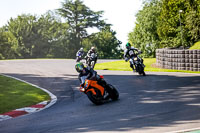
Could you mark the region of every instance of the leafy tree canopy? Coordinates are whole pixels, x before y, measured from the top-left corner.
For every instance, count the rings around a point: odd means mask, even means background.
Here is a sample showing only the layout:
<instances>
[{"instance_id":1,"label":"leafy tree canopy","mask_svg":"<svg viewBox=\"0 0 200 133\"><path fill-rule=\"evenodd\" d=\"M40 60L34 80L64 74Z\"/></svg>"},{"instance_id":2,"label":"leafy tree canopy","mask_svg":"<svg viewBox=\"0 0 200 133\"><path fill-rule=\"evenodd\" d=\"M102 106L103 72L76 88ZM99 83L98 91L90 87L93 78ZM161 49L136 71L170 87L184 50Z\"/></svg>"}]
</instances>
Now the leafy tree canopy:
<instances>
[{"instance_id":1,"label":"leafy tree canopy","mask_svg":"<svg viewBox=\"0 0 200 133\"><path fill-rule=\"evenodd\" d=\"M120 48L119 46L120 42L116 37L116 33L110 28L110 24L107 24L102 18L103 11L99 11L95 12L91 10L80 0L66 0L62 3L62 7L54 11L49 11L46 13L39 16L28 14L24 14L20 15L16 18L11 18L6 26L0 28L0 59L19 58L74 58L78 49L83 46L85 50L89 50L91 46L96 46L99 51L101 58L119 58L120 56L119 52ZM88 35L87 28L94 28L99 28L99 32ZM65 20L64 22L60 21L64 18Z\"/></svg>"},{"instance_id":2,"label":"leafy tree canopy","mask_svg":"<svg viewBox=\"0 0 200 133\"><path fill-rule=\"evenodd\" d=\"M144 3L143 9L138 12L136 16L137 17L136 21L136 25L132 32L129 35L129 41L134 45L144 51L144 56L155 56L155 51L157 48L174 47L172 48L182 47L184 48L192 46L196 42L200 40L200 0L145 0Z\"/></svg>"}]
</instances>

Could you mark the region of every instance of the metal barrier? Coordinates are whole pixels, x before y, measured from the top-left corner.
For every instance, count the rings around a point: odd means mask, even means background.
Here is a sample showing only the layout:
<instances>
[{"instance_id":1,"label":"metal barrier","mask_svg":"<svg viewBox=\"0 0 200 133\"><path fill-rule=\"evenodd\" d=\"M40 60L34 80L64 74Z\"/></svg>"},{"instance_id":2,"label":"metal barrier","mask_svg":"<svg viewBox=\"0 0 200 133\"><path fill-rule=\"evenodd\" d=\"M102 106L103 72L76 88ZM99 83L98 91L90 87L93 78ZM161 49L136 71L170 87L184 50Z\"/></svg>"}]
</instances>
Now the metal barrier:
<instances>
[{"instance_id":1,"label":"metal barrier","mask_svg":"<svg viewBox=\"0 0 200 133\"><path fill-rule=\"evenodd\" d=\"M169 69L183 70L196 71L200 71L200 50L186 50L168 49L157 49L156 52L156 65L159 67Z\"/></svg>"}]
</instances>

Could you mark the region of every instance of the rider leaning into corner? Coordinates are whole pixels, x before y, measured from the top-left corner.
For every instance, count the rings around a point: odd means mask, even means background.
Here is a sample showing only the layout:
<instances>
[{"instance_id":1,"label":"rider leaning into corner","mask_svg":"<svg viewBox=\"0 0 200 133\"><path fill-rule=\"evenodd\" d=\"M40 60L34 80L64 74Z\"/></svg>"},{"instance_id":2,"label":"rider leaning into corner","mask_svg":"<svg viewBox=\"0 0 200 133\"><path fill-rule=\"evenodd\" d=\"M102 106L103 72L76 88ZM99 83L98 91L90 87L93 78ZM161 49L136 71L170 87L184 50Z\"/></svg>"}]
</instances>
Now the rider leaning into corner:
<instances>
[{"instance_id":1,"label":"rider leaning into corner","mask_svg":"<svg viewBox=\"0 0 200 133\"><path fill-rule=\"evenodd\" d=\"M93 52L96 56L97 55L96 48L95 47L91 47L91 48L88 52L85 58L86 58L86 64L88 64L89 58L90 58ZM95 60L96 63L97 59L97 57Z\"/></svg>"},{"instance_id":2,"label":"rider leaning into corner","mask_svg":"<svg viewBox=\"0 0 200 133\"><path fill-rule=\"evenodd\" d=\"M132 46L131 45L129 42L126 44L126 48L124 52L124 58L126 62L130 59L129 63L130 61L130 66L133 70L134 72L135 69L133 64L131 64L132 57L135 57L133 58L137 57L137 53L136 55L135 51L139 52L138 49L137 49ZM135 64L134 60L133 61Z\"/></svg>"},{"instance_id":3,"label":"rider leaning into corner","mask_svg":"<svg viewBox=\"0 0 200 133\"><path fill-rule=\"evenodd\" d=\"M80 57L79 56L83 57L84 53L82 46L77 52L76 55L76 57Z\"/></svg>"},{"instance_id":4,"label":"rider leaning into corner","mask_svg":"<svg viewBox=\"0 0 200 133\"><path fill-rule=\"evenodd\" d=\"M97 82L101 84L101 79L99 75L98 75L96 71L95 71L91 68L88 67L87 69L83 64L83 63L80 62L76 64L75 67L76 70L79 74L78 79L79 77L80 85L81 86L83 87L86 79L93 80L99 81Z\"/></svg>"}]
</instances>

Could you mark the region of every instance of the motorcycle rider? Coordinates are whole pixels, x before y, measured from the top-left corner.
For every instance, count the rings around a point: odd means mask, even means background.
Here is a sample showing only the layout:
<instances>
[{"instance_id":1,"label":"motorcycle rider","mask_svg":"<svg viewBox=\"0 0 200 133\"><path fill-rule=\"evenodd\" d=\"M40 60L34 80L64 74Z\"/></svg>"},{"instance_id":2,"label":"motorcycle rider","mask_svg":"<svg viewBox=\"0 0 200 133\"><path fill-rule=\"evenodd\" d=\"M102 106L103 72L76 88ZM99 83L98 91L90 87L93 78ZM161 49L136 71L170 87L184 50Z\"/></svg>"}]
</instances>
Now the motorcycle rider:
<instances>
[{"instance_id":1,"label":"motorcycle rider","mask_svg":"<svg viewBox=\"0 0 200 133\"><path fill-rule=\"evenodd\" d=\"M130 59L131 61L132 59L130 58L134 57L133 58L137 57L137 53L136 55L135 51L139 52L138 49L137 49L133 47L130 46L132 45L128 42L126 45L126 48L124 52L124 58L126 62ZM133 65L130 60L129 63L130 61L130 66L133 70L134 72L135 70L134 65L135 63L133 59L133 63L134 63Z\"/></svg>"},{"instance_id":2,"label":"motorcycle rider","mask_svg":"<svg viewBox=\"0 0 200 133\"><path fill-rule=\"evenodd\" d=\"M78 78L80 82L80 86L82 86L83 88L86 79L93 80L99 81L98 82L99 84L103 84L103 80L101 83L101 79L100 77L95 70L94 70L90 68L86 68L83 64L84 63L80 62L76 64L75 67L76 70L79 74Z\"/></svg>"},{"instance_id":3,"label":"motorcycle rider","mask_svg":"<svg viewBox=\"0 0 200 133\"><path fill-rule=\"evenodd\" d=\"M80 58L81 58L81 60L84 54L83 48L82 47L77 51L76 56L76 60L78 63L79 59Z\"/></svg>"},{"instance_id":4,"label":"motorcycle rider","mask_svg":"<svg viewBox=\"0 0 200 133\"><path fill-rule=\"evenodd\" d=\"M91 65L87 63L89 62L89 58L90 59L92 54L94 53L96 55L95 64L97 61L97 55L96 48L95 47L91 47L91 48L88 52L85 58L86 58L86 64Z\"/></svg>"}]
</instances>

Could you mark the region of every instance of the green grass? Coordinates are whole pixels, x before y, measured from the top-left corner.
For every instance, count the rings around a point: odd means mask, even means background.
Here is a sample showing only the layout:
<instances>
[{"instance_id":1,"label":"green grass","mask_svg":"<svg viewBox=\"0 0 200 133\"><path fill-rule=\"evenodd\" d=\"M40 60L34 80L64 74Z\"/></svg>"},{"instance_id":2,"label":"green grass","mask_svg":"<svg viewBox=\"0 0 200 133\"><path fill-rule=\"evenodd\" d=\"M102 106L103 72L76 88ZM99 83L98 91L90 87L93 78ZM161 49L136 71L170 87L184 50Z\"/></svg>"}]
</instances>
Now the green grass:
<instances>
[{"instance_id":1,"label":"green grass","mask_svg":"<svg viewBox=\"0 0 200 133\"><path fill-rule=\"evenodd\" d=\"M200 130L195 130L197 131L190 131L186 133L200 133Z\"/></svg>"},{"instance_id":2,"label":"green grass","mask_svg":"<svg viewBox=\"0 0 200 133\"><path fill-rule=\"evenodd\" d=\"M17 80L0 75L0 114L10 111L15 109L24 107L36 104L43 101L50 100L50 96L45 92L40 89L39 89L28 84Z\"/></svg>"},{"instance_id":3,"label":"green grass","mask_svg":"<svg viewBox=\"0 0 200 133\"><path fill-rule=\"evenodd\" d=\"M200 41L198 42L196 42L191 48L190 46L190 50L196 49L200 49Z\"/></svg>"},{"instance_id":4,"label":"green grass","mask_svg":"<svg viewBox=\"0 0 200 133\"><path fill-rule=\"evenodd\" d=\"M121 60L119 61L108 62L102 63L97 63L95 66L95 70L110 70L125 71L132 71L131 67L130 69L130 63L128 62L123 61L125 60ZM158 72L178 72L193 73L200 73L200 72L189 71L181 70L164 69L153 67L153 64L157 63L156 62L156 58L144 58L144 63L146 67L145 66L145 71Z\"/></svg>"}]
</instances>

